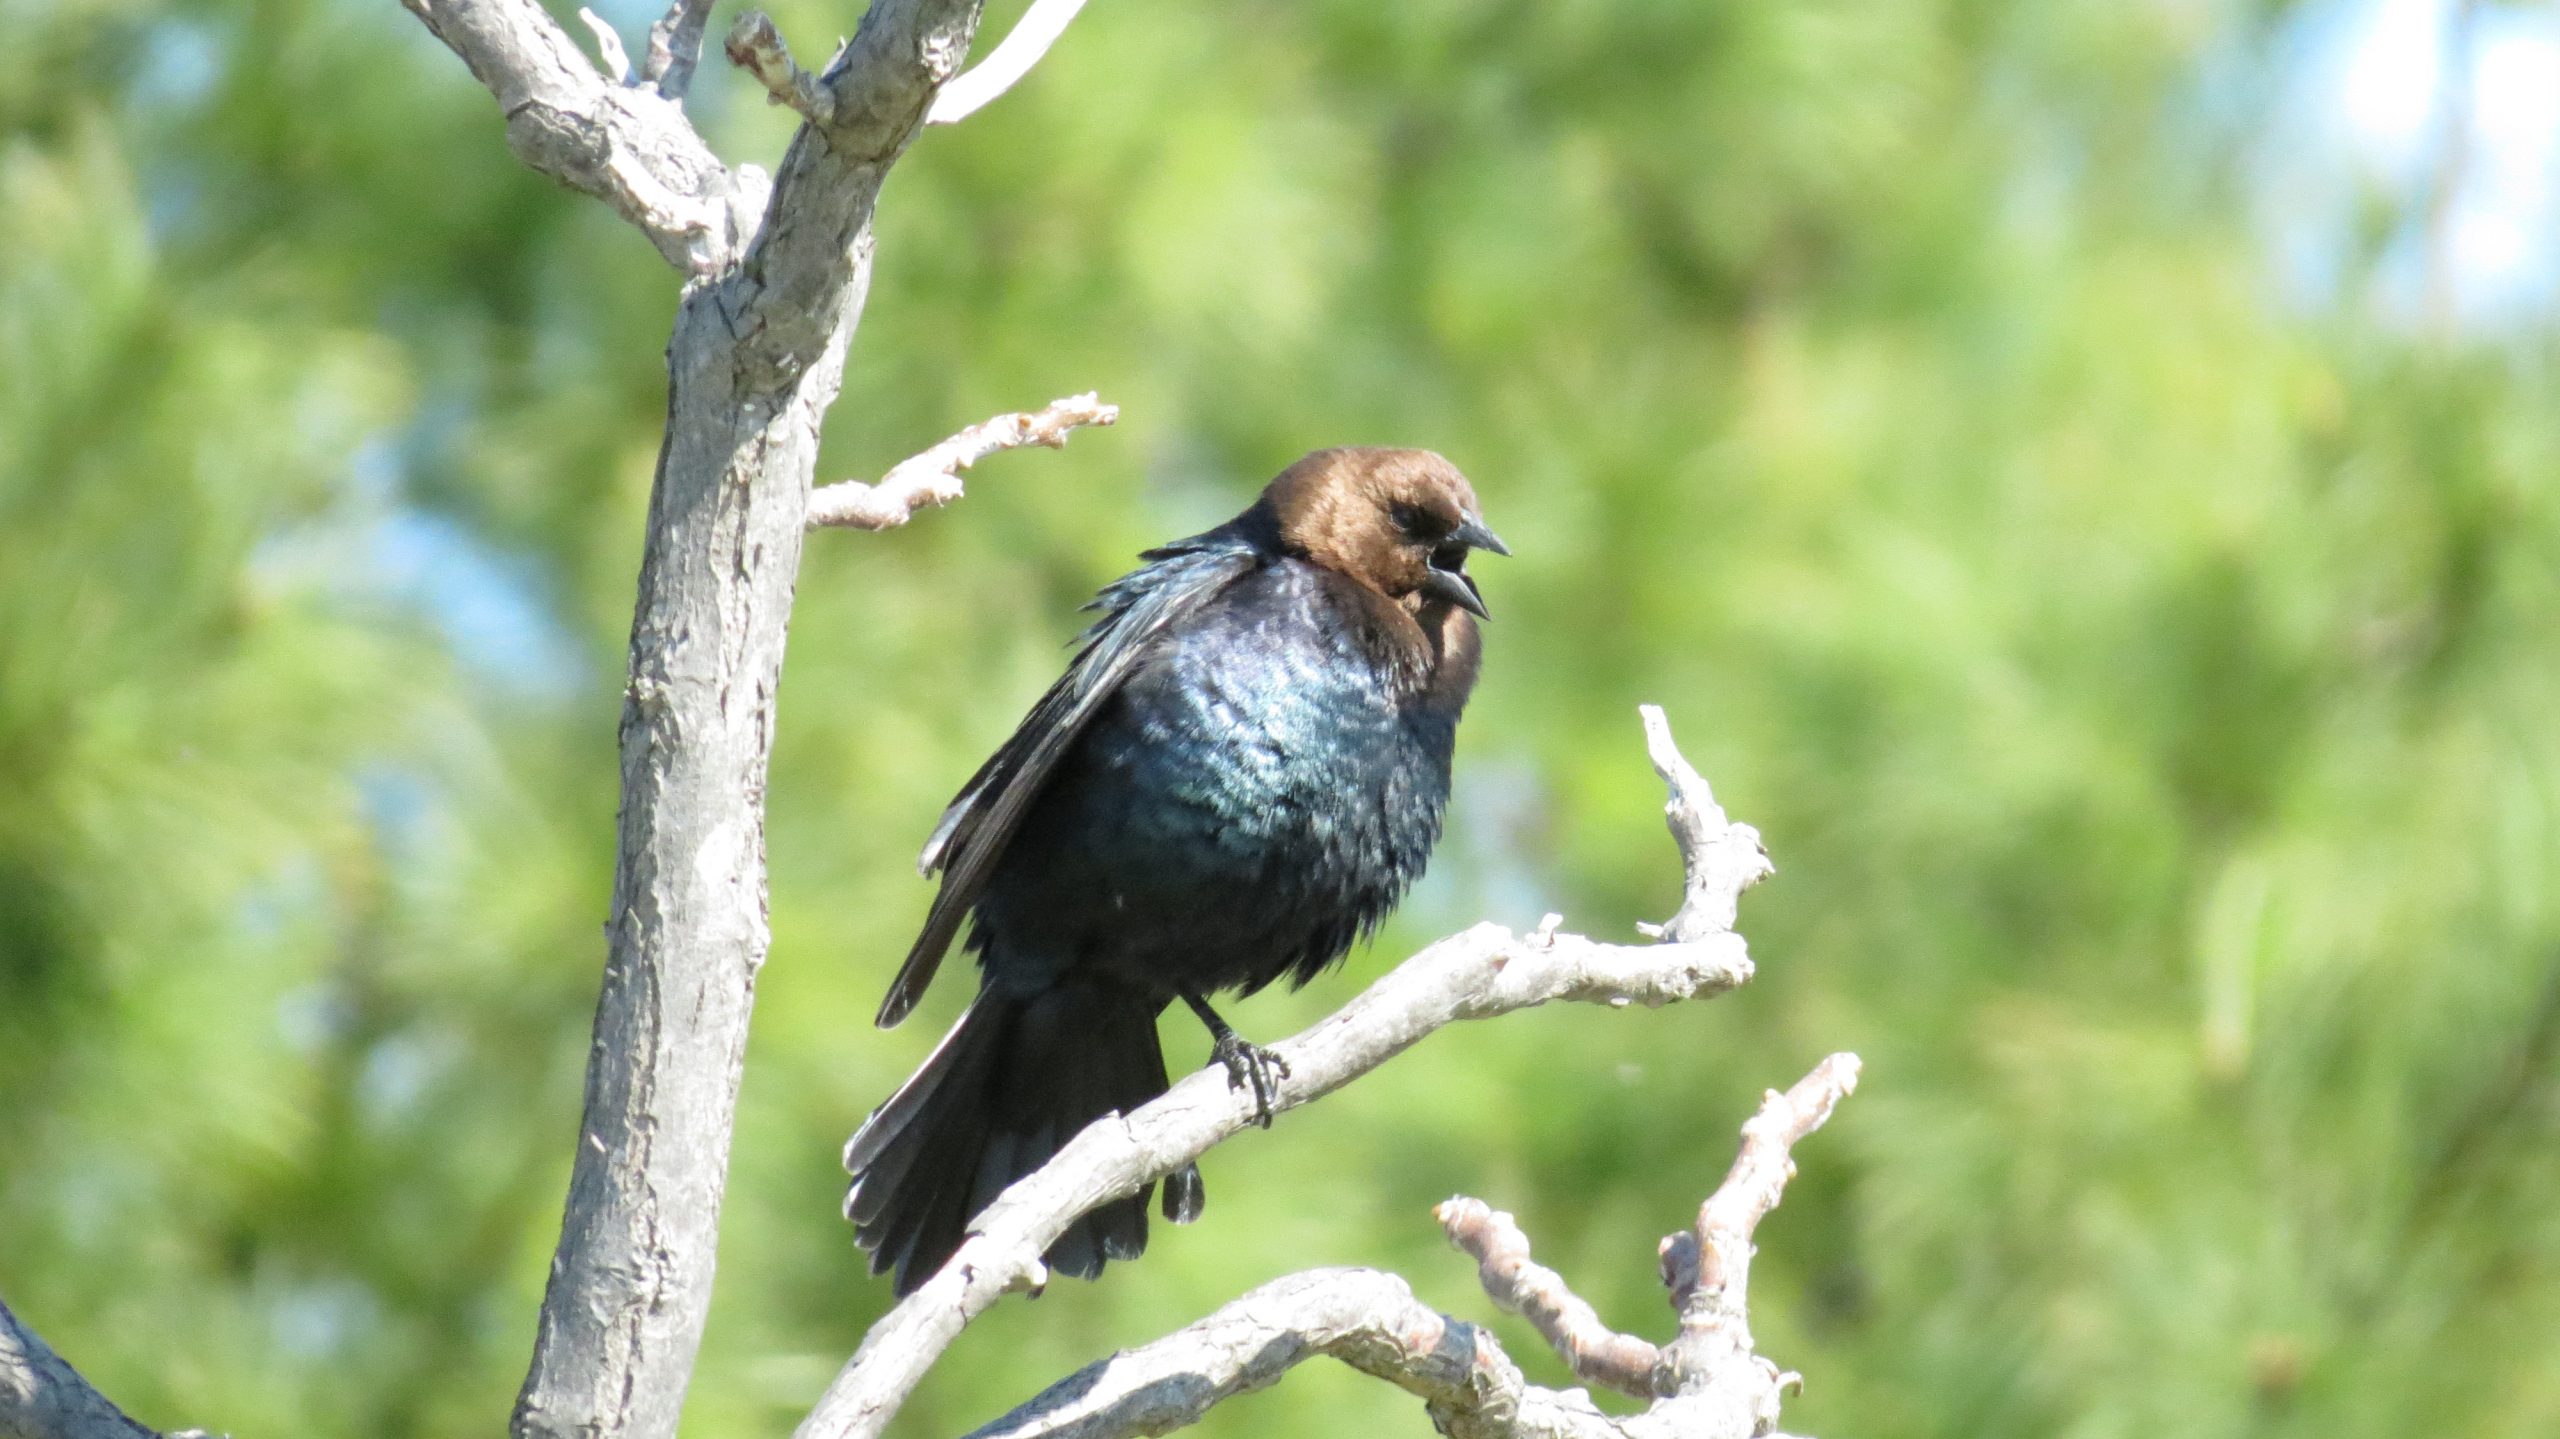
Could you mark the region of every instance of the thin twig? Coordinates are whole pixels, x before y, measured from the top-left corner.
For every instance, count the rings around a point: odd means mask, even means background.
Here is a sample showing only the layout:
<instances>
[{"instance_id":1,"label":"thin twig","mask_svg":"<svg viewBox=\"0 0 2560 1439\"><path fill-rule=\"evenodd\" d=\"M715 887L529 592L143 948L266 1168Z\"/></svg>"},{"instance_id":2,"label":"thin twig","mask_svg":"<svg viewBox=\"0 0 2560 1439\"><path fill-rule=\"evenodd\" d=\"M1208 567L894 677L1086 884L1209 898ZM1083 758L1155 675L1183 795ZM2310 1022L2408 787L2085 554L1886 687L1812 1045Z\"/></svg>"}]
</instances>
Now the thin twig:
<instances>
[{"instance_id":1,"label":"thin twig","mask_svg":"<svg viewBox=\"0 0 2560 1439\"><path fill-rule=\"evenodd\" d=\"M666 14L651 26L644 70L639 79L670 101L682 102L699 61L712 0L674 0Z\"/></svg>"},{"instance_id":2,"label":"thin twig","mask_svg":"<svg viewBox=\"0 0 2560 1439\"><path fill-rule=\"evenodd\" d=\"M1493 1210L1481 1201L1461 1196L1444 1202L1434 1211L1451 1243L1477 1261L1482 1287L1499 1308L1524 1315L1580 1379L1638 1398L1654 1398L1654 1373L1661 1355L1653 1343L1609 1328L1589 1303L1574 1293L1559 1273L1531 1260L1529 1239L1510 1213Z\"/></svg>"},{"instance_id":3,"label":"thin twig","mask_svg":"<svg viewBox=\"0 0 2560 1439\"><path fill-rule=\"evenodd\" d=\"M1037 64L1084 6L1086 0L1035 0L988 58L945 85L927 116L927 124L950 124L958 122L1004 94Z\"/></svg>"},{"instance_id":4,"label":"thin twig","mask_svg":"<svg viewBox=\"0 0 2560 1439\"><path fill-rule=\"evenodd\" d=\"M1793 1174L1792 1146L1825 1124L1839 1102L1854 1091L1863 1066L1855 1053L1831 1054L1787 1092L1768 1091L1759 1110L1742 1128L1742 1146L1726 1179L1702 1205L1692 1230L1665 1238L1666 1280L1674 1307L1687 1317L1700 1311L1702 1305L1718 1304L1737 1312L1746 1307L1750 1240L1759 1222L1778 1205Z\"/></svg>"},{"instance_id":5,"label":"thin twig","mask_svg":"<svg viewBox=\"0 0 2560 1439\"><path fill-rule=\"evenodd\" d=\"M835 113L835 94L819 77L799 66L772 20L761 11L749 10L738 15L724 41L724 52L732 62L750 73L767 91L768 103L788 106L812 124L824 128Z\"/></svg>"},{"instance_id":6,"label":"thin twig","mask_svg":"<svg viewBox=\"0 0 2560 1439\"><path fill-rule=\"evenodd\" d=\"M1823 1125L1841 1100L1854 1091L1862 1066L1856 1054L1830 1055L1787 1092L1769 1091L1755 1115L1743 1126L1740 1153L1724 1181L1702 1205L1692 1229L1666 1237L1658 1247L1662 1276L1679 1319L1679 1334L1663 1348L1655 1386L1682 1421L1710 1425L1745 1423L1748 1434L1774 1427L1781 1397L1801 1385L1801 1378L1758 1355L1748 1322L1749 1272L1756 1226L1777 1206L1793 1174L1792 1147Z\"/></svg>"},{"instance_id":7,"label":"thin twig","mask_svg":"<svg viewBox=\"0 0 2560 1439\"><path fill-rule=\"evenodd\" d=\"M1644 926L1645 932L1675 941L1731 930L1737 918L1739 894L1775 871L1755 828L1731 823L1702 776L1677 749L1664 713L1657 705L1640 706L1652 764L1667 786L1666 822L1684 858L1684 900L1674 916L1661 926Z\"/></svg>"},{"instance_id":8,"label":"thin twig","mask_svg":"<svg viewBox=\"0 0 2560 1439\"><path fill-rule=\"evenodd\" d=\"M811 528L835 526L877 531L903 525L918 509L946 504L962 496L961 472L993 453L1033 445L1063 448L1071 431L1082 426L1109 426L1118 420L1118 406L1102 403L1094 392L1054 401L1040 411L1003 414L964 430L894 467L876 484L848 481L821 487L809 496L808 523Z\"/></svg>"}]
</instances>

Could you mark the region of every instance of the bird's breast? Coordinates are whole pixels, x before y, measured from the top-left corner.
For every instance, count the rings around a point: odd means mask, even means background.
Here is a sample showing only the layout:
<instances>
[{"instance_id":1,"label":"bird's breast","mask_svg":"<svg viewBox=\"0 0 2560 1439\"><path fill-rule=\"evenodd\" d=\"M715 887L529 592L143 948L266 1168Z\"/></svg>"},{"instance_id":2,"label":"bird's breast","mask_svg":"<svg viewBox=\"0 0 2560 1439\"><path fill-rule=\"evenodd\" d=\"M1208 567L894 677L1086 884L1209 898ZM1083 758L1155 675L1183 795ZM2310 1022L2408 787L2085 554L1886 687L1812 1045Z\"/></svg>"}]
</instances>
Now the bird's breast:
<instances>
[{"instance_id":1,"label":"bird's breast","mask_svg":"<svg viewBox=\"0 0 2560 1439\"><path fill-rule=\"evenodd\" d=\"M1426 702L1407 678L1363 653L1357 632L1337 623L1299 576L1254 575L1147 656L1094 722L1030 820L1044 841L1017 851L1039 855L1040 874L1014 874L996 909L1037 888L1047 911L1092 919L1076 942L1095 960L1172 987L1253 989L1283 974L1312 978L1389 909L1424 866L1440 831L1456 715Z\"/></svg>"},{"instance_id":2,"label":"bird's breast","mask_svg":"<svg viewBox=\"0 0 2560 1439\"><path fill-rule=\"evenodd\" d=\"M1451 727L1413 701L1394 673L1369 661L1353 637L1284 607L1268 613L1239 605L1180 637L1126 688L1112 733L1099 737L1107 762L1124 773L1133 791L1193 828L1216 849L1268 865L1284 863L1344 872L1344 883L1373 881L1399 887L1427 854L1445 797Z\"/></svg>"}]
</instances>

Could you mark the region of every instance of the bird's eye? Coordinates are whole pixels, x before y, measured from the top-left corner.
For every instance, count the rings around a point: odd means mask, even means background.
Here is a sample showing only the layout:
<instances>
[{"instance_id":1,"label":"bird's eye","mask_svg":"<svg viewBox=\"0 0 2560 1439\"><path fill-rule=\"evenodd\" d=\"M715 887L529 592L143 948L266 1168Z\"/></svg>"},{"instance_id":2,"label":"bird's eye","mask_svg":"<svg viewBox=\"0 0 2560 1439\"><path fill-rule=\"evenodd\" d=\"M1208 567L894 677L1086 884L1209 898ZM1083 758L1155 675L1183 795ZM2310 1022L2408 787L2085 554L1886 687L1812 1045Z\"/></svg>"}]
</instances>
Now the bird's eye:
<instances>
[{"instance_id":1,"label":"bird's eye","mask_svg":"<svg viewBox=\"0 0 2560 1439\"><path fill-rule=\"evenodd\" d=\"M1447 527L1422 506L1400 501L1390 505L1390 519L1409 538L1428 541L1435 540Z\"/></svg>"}]
</instances>

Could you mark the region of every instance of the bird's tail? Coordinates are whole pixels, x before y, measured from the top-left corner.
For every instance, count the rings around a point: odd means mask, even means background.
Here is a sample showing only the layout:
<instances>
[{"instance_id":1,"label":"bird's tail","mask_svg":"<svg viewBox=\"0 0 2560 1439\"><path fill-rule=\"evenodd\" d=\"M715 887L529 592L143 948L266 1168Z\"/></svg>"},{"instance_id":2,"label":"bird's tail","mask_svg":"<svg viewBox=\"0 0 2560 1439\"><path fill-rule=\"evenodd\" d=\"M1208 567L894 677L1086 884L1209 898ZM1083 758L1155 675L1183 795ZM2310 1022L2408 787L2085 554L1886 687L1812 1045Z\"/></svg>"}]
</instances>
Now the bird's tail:
<instances>
[{"instance_id":1,"label":"bird's tail","mask_svg":"<svg viewBox=\"0 0 2560 1439\"><path fill-rule=\"evenodd\" d=\"M845 1163L854 1180L844 1206L875 1273L894 1269L894 1291L903 1297L938 1270L961 1244L969 1222L1010 1183L1040 1167L1085 1126L1113 1110L1125 1113L1165 1092L1167 1079L1154 1019L1162 1006L1134 988L1072 978L1030 997L984 990L917 1072L871 1116L846 1145ZM1045 1260L1057 1272L1092 1279L1109 1259L1133 1259L1146 1248L1150 1187L1081 1216L1053 1245ZM1187 1223L1200 1212L1203 1189L1195 1166L1167 1179L1163 1213L1174 1222Z\"/></svg>"}]
</instances>

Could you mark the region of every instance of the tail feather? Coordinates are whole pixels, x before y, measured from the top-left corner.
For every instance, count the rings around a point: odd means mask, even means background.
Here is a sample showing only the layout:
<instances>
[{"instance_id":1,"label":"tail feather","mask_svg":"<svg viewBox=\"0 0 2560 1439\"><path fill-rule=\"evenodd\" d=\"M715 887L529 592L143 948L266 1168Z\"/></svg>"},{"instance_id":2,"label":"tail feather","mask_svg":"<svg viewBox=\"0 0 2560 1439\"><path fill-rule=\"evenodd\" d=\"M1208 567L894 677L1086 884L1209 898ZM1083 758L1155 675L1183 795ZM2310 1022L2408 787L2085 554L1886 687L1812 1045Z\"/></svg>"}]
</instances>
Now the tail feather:
<instances>
[{"instance_id":1,"label":"tail feather","mask_svg":"<svg viewBox=\"0 0 2560 1439\"><path fill-rule=\"evenodd\" d=\"M1196 1165L1188 1165L1166 1178L1163 1200L1162 1213L1167 1220L1178 1225L1188 1224L1197 1219L1205 1204L1204 1184Z\"/></svg>"},{"instance_id":2,"label":"tail feather","mask_svg":"<svg viewBox=\"0 0 2560 1439\"><path fill-rule=\"evenodd\" d=\"M1152 1193L1141 1193L1131 1201L1106 1207L1090 1216L1103 1257L1109 1260L1132 1260L1143 1254L1148 1240L1148 1202Z\"/></svg>"},{"instance_id":3,"label":"tail feather","mask_svg":"<svg viewBox=\"0 0 2560 1439\"><path fill-rule=\"evenodd\" d=\"M914 1076L872 1115L846 1146L846 1165L854 1180L844 1206L875 1272L894 1271L894 1290L904 1296L942 1266L966 1236L969 1222L1012 1182L1037 1169L1090 1122L1114 1111L1126 1113L1165 1091L1167 1082L1154 1022L1161 1005L1137 990L1073 978L1027 998L984 991ZM1145 1250L1150 1188L1079 1217L1056 1241L1047 1257L1051 1269L1080 1278L1097 1276L1108 1259L1132 1259ZM1200 1189L1195 1168L1168 1179L1164 1213L1181 1223L1198 1214Z\"/></svg>"},{"instance_id":4,"label":"tail feather","mask_svg":"<svg viewBox=\"0 0 2560 1439\"><path fill-rule=\"evenodd\" d=\"M992 1136L980 1158L966 1208L973 1214L983 1211L1012 1180L1016 1158L1023 1152L1025 1136L999 1132Z\"/></svg>"},{"instance_id":5,"label":"tail feather","mask_svg":"<svg viewBox=\"0 0 2560 1439\"><path fill-rule=\"evenodd\" d=\"M1087 1214L1073 1222L1052 1245L1046 1257L1047 1264L1054 1272L1088 1280L1099 1276L1105 1260L1093 1234L1094 1215Z\"/></svg>"},{"instance_id":6,"label":"tail feather","mask_svg":"<svg viewBox=\"0 0 2560 1439\"><path fill-rule=\"evenodd\" d=\"M923 1156L970 1115L953 1113L952 1096L970 1091L994 1057L991 1046L1001 1038L1001 1024L979 1020L979 1005L973 1005L912 1077L868 1119L846 1145L844 1166L860 1180L848 1191L844 1213L862 1230L882 1228L892 1202L905 1193L904 1182ZM911 1215L922 1211L912 1201L903 1207ZM903 1236L912 1239L913 1225L908 1225Z\"/></svg>"},{"instance_id":7,"label":"tail feather","mask_svg":"<svg viewBox=\"0 0 2560 1439\"><path fill-rule=\"evenodd\" d=\"M931 1250L938 1241L928 1235L949 1206L943 1197L954 1165L974 1153L983 1133L983 1116L944 1104L924 1109L898 1143L882 1156L881 1171L858 1178L847 1207L874 1211L869 1224L857 1221L857 1241L873 1251L873 1272L900 1262L899 1290L906 1292L904 1257Z\"/></svg>"}]
</instances>

